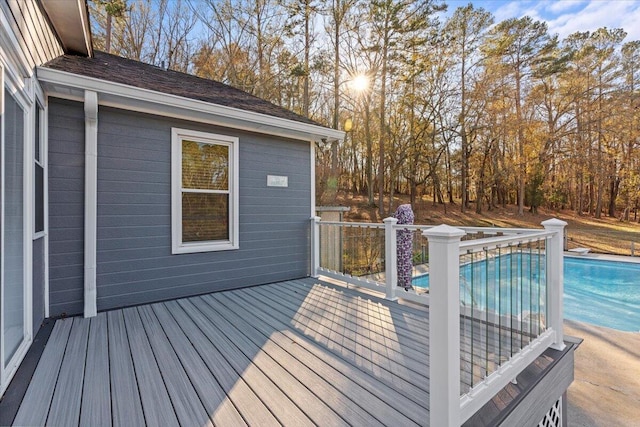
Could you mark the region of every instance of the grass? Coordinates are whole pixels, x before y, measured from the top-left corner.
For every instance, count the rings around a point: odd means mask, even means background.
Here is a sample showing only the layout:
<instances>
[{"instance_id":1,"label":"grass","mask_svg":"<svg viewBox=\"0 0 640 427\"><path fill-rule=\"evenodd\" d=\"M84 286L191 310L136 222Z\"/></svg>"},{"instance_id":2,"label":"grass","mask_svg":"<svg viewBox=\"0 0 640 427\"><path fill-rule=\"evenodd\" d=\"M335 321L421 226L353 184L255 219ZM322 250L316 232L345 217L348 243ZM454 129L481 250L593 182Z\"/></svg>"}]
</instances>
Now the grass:
<instances>
[{"instance_id":1,"label":"grass","mask_svg":"<svg viewBox=\"0 0 640 427\"><path fill-rule=\"evenodd\" d=\"M509 205L504 208L500 207L476 215L474 206L464 214L460 212L460 204L434 205L430 200L422 199L413 205L416 224L446 224L454 226L485 226L531 228L541 228L540 222L550 218L558 218L567 222L567 249L581 247L590 248L590 252L621 255L631 255L632 242L635 246L635 256L640 256L640 223L631 221L627 222L620 221L616 218L608 217L597 219L587 216L580 216L569 210L554 211L541 208L536 215L527 211L521 216L517 214L517 206ZM365 196L349 194L339 194L334 204L351 207L344 217L346 221L362 221L381 222L383 218L390 215L379 215L376 207L369 206ZM394 208L403 203L408 203L408 196L394 197Z\"/></svg>"}]
</instances>

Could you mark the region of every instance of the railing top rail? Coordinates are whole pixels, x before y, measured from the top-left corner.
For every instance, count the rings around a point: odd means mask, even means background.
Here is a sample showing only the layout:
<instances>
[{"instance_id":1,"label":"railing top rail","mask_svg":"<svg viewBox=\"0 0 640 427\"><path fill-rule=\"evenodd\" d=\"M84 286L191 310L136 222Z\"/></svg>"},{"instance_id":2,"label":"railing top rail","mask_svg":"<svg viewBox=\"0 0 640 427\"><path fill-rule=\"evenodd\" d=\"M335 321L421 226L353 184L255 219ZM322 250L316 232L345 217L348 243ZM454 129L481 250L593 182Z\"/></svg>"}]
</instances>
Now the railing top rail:
<instances>
[{"instance_id":1,"label":"railing top rail","mask_svg":"<svg viewBox=\"0 0 640 427\"><path fill-rule=\"evenodd\" d=\"M541 231L543 229L525 228L512 228L490 227L470 227L464 226L462 227L456 227L468 232L479 232L492 233L515 234L523 234Z\"/></svg>"},{"instance_id":2,"label":"railing top rail","mask_svg":"<svg viewBox=\"0 0 640 427\"><path fill-rule=\"evenodd\" d=\"M320 225L338 225L350 227L358 227L379 228L385 228L385 224L381 223L358 222L330 221L319 221Z\"/></svg>"},{"instance_id":3,"label":"railing top rail","mask_svg":"<svg viewBox=\"0 0 640 427\"><path fill-rule=\"evenodd\" d=\"M495 249L495 248L508 246L511 244L516 244L527 243L542 239L547 239L553 236L554 232L543 230L539 230L535 232L524 234L493 237L463 241L460 244L460 252L465 253L471 251L486 249Z\"/></svg>"},{"instance_id":4,"label":"railing top rail","mask_svg":"<svg viewBox=\"0 0 640 427\"><path fill-rule=\"evenodd\" d=\"M543 229L519 228L481 227L469 227L463 226L458 228L467 232L471 233L502 234L502 236L496 237L500 239L505 238L514 238L517 240L523 237L537 236L541 233L549 233ZM350 227L373 228L385 228L385 223L361 222L335 221L320 221L320 225L328 225ZM396 224L392 226L398 230L407 230L416 231L428 229L435 227L434 225L418 224ZM487 239L474 239L466 242L488 242Z\"/></svg>"},{"instance_id":5,"label":"railing top rail","mask_svg":"<svg viewBox=\"0 0 640 427\"><path fill-rule=\"evenodd\" d=\"M395 224L393 227L398 230L407 230L416 231L433 228L435 226L431 225L410 224Z\"/></svg>"}]
</instances>

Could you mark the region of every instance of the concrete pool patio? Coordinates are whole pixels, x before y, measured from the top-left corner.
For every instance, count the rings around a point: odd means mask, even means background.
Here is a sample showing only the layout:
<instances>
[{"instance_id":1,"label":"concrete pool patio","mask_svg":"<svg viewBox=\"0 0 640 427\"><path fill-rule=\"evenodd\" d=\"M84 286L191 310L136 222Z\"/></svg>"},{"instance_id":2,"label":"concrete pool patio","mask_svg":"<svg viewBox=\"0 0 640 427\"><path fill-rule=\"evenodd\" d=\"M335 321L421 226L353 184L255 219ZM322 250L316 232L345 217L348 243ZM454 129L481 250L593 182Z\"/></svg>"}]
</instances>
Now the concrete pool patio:
<instances>
[{"instance_id":1,"label":"concrete pool patio","mask_svg":"<svg viewBox=\"0 0 640 427\"><path fill-rule=\"evenodd\" d=\"M571 426L640 426L640 332L625 332L569 320L564 320L564 334L585 339L575 354L575 380L568 390L568 413Z\"/></svg>"}]
</instances>

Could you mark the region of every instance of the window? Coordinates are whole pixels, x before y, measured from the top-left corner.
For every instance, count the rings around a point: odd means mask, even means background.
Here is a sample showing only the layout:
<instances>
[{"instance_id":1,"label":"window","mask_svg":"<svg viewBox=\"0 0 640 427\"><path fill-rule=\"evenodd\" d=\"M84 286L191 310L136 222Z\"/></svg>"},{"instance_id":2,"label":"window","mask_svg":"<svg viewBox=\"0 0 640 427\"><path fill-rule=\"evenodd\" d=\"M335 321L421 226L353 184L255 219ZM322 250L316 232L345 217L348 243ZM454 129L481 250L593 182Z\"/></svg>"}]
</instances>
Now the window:
<instances>
[{"instance_id":1,"label":"window","mask_svg":"<svg viewBox=\"0 0 640 427\"><path fill-rule=\"evenodd\" d=\"M34 230L35 234L44 232L44 166L42 150L43 143L42 132L42 121L44 110L39 103L36 103L35 114L34 145Z\"/></svg>"},{"instance_id":2,"label":"window","mask_svg":"<svg viewBox=\"0 0 640 427\"><path fill-rule=\"evenodd\" d=\"M238 215L238 138L174 128L172 132L172 254L237 249L239 248Z\"/></svg>"}]
</instances>

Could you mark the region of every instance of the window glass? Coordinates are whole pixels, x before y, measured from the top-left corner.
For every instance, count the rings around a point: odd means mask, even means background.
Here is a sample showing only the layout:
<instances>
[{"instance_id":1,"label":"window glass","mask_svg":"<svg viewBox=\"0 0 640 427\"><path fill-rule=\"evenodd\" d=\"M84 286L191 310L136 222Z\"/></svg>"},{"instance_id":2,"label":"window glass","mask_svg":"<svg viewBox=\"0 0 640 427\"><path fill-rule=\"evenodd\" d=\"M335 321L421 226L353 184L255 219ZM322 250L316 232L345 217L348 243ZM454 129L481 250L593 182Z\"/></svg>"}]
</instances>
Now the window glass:
<instances>
[{"instance_id":1,"label":"window glass","mask_svg":"<svg viewBox=\"0 0 640 427\"><path fill-rule=\"evenodd\" d=\"M34 218L35 230L34 228L35 233L44 232L44 168L40 164L36 163L34 171L35 175L35 211Z\"/></svg>"},{"instance_id":2,"label":"window glass","mask_svg":"<svg viewBox=\"0 0 640 427\"><path fill-rule=\"evenodd\" d=\"M182 206L182 222L183 234L182 238L183 242L206 241L229 240L229 211L228 206L229 194L183 193Z\"/></svg>"},{"instance_id":3,"label":"window glass","mask_svg":"<svg viewBox=\"0 0 640 427\"><path fill-rule=\"evenodd\" d=\"M34 144L34 157L37 162L41 161L41 118L42 110L38 104L35 109L35 121Z\"/></svg>"},{"instance_id":4,"label":"window glass","mask_svg":"<svg viewBox=\"0 0 640 427\"><path fill-rule=\"evenodd\" d=\"M40 105L36 105L35 114L35 120L34 139L35 143L34 150L34 159L35 163L34 168L34 193L35 197L34 204L34 233L44 232L44 169L41 156L42 141L41 134L42 131L41 126L42 122L41 121L43 110Z\"/></svg>"},{"instance_id":5,"label":"window glass","mask_svg":"<svg viewBox=\"0 0 640 427\"><path fill-rule=\"evenodd\" d=\"M191 189L214 190L229 190L229 185L228 181L229 173L229 146L217 145L207 143L184 140L182 142L182 184L183 188Z\"/></svg>"},{"instance_id":6,"label":"window glass","mask_svg":"<svg viewBox=\"0 0 640 427\"><path fill-rule=\"evenodd\" d=\"M24 339L25 334L24 311L25 307L24 292L24 233L23 212L24 202L23 198L24 144L24 116L23 109L11 94L5 88L5 113L4 192L4 240L4 292L2 301L4 350L4 360L5 368L12 359Z\"/></svg>"}]
</instances>

